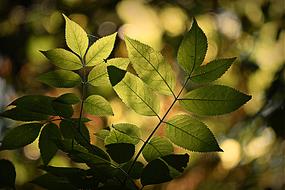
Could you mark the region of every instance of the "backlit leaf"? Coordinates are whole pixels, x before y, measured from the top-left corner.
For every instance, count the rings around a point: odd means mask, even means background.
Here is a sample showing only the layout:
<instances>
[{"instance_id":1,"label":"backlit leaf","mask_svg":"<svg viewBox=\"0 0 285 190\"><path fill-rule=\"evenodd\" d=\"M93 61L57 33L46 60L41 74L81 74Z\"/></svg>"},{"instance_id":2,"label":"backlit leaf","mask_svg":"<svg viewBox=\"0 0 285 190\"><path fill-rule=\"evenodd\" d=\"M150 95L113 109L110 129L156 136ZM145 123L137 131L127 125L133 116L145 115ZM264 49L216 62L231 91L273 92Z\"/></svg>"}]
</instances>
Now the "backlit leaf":
<instances>
[{"instance_id":1,"label":"backlit leaf","mask_svg":"<svg viewBox=\"0 0 285 190\"><path fill-rule=\"evenodd\" d=\"M163 94L171 95L174 89L175 85L175 77L172 69L170 65L165 60L161 53L156 51L152 48L147 45L140 42L127 37L125 37L125 40L128 51L129 58L133 67L140 78L154 90L156 90Z\"/></svg>"},{"instance_id":2,"label":"backlit leaf","mask_svg":"<svg viewBox=\"0 0 285 190\"><path fill-rule=\"evenodd\" d=\"M116 86L115 84L114 89L118 95L126 105L130 107L135 111L140 114L150 116L154 116L158 114L159 112L160 106L159 101L155 94L154 95L153 90L149 89L140 79L132 74L127 72L125 76L122 81L120 81Z\"/></svg>"},{"instance_id":3,"label":"backlit leaf","mask_svg":"<svg viewBox=\"0 0 285 190\"><path fill-rule=\"evenodd\" d=\"M219 115L228 113L233 111L237 109L251 99L251 96L249 96L229 87L220 85L212 85L210 86L200 87L189 92L179 101L182 106L187 110L196 114L205 115Z\"/></svg>"},{"instance_id":4,"label":"backlit leaf","mask_svg":"<svg viewBox=\"0 0 285 190\"><path fill-rule=\"evenodd\" d=\"M63 69L70 70L77 70L82 68L82 64L80 59L74 54L71 52L64 49L59 48L55 48L57 49L54 49L46 51L40 51L55 65Z\"/></svg>"},{"instance_id":5,"label":"backlit leaf","mask_svg":"<svg viewBox=\"0 0 285 190\"><path fill-rule=\"evenodd\" d=\"M92 85L93 86L100 86L105 85L109 83L109 79L107 69L107 64L105 62L101 62L94 66L92 70L90 72L88 76L88 83Z\"/></svg>"},{"instance_id":6,"label":"backlit leaf","mask_svg":"<svg viewBox=\"0 0 285 190\"><path fill-rule=\"evenodd\" d=\"M215 80L221 77L228 69L232 64L234 62L235 58L231 58L227 59L220 59L212 61L207 64L196 68L192 74L191 79L193 82L200 83L210 82Z\"/></svg>"},{"instance_id":7,"label":"backlit leaf","mask_svg":"<svg viewBox=\"0 0 285 190\"><path fill-rule=\"evenodd\" d=\"M95 115L102 116L113 115L112 107L111 106L109 102L101 96L99 95L90 95L84 102L84 111L90 114Z\"/></svg>"},{"instance_id":8,"label":"backlit leaf","mask_svg":"<svg viewBox=\"0 0 285 190\"><path fill-rule=\"evenodd\" d=\"M88 38L86 32L76 23L64 15L63 15L66 22L65 33L66 43L69 48L78 55L82 58L83 58L88 47Z\"/></svg>"},{"instance_id":9,"label":"backlit leaf","mask_svg":"<svg viewBox=\"0 0 285 190\"><path fill-rule=\"evenodd\" d=\"M86 65L89 66L93 66L104 61L104 60L108 58L111 53L113 49L117 33L114 33L114 34L106 36L102 38L101 38L92 44L88 50L88 51L86 55Z\"/></svg>"},{"instance_id":10,"label":"backlit leaf","mask_svg":"<svg viewBox=\"0 0 285 190\"><path fill-rule=\"evenodd\" d=\"M71 71L63 70L54 70L56 71L51 71L43 74L38 77L39 80L44 83L50 86L61 88L71 88L76 86L80 84L81 82L81 77L77 74Z\"/></svg>"},{"instance_id":11,"label":"backlit leaf","mask_svg":"<svg viewBox=\"0 0 285 190\"><path fill-rule=\"evenodd\" d=\"M174 150L173 147L172 143L166 138L165 137L155 136L157 137L153 137L150 141L145 147L142 153L145 160L149 162L160 157L170 154L172 154Z\"/></svg>"},{"instance_id":12,"label":"backlit leaf","mask_svg":"<svg viewBox=\"0 0 285 190\"><path fill-rule=\"evenodd\" d=\"M221 150L214 136L210 130L209 130L205 124L193 118L188 115L177 115L172 118L167 122L166 129L166 136L175 144L186 149L191 151L204 152L217 151L221 151Z\"/></svg>"},{"instance_id":13,"label":"backlit leaf","mask_svg":"<svg viewBox=\"0 0 285 190\"><path fill-rule=\"evenodd\" d=\"M187 74L191 75L191 74L195 68L199 67L202 63L205 57L207 49L207 39L204 33L198 25L194 17L192 26L189 32L187 32L182 41L178 50L178 54L177 56L178 62Z\"/></svg>"},{"instance_id":14,"label":"backlit leaf","mask_svg":"<svg viewBox=\"0 0 285 190\"><path fill-rule=\"evenodd\" d=\"M3 140L2 139L2 144L1 148L2 150L9 149L15 149L20 148L27 145L31 143L38 137L42 124L38 123L27 123L14 128L13 128L6 133Z\"/></svg>"},{"instance_id":15,"label":"backlit leaf","mask_svg":"<svg viewBox=\"0 0 285 190\"><path fill-rule=\"evenodd\" d=\"M113 58L108 60L107 61L107 65L110 66L114 66L122 70L126 70L130 62L129 58Z\"/></svg>"}]
</instances>

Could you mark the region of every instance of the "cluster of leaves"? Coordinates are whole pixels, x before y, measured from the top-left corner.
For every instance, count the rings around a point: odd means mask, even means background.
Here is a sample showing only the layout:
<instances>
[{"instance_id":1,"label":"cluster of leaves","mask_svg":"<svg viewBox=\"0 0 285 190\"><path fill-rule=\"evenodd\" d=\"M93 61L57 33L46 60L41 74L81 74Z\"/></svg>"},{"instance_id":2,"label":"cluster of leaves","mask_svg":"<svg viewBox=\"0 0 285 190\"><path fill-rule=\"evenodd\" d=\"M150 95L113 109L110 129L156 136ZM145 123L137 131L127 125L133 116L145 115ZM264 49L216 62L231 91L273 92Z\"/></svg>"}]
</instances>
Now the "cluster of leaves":
<instances>
[{"instance_id":1,"label":"cluster of leaves","mask_svg":"<svg viewBox=\"0 0 285 190\"><path fill-rule=\"evenodd\" d=\"M207 38L194 19L191 29L185 36L178 50L178 63L188 76L180 90L176 92L176 77L171 65L167 63L162 55L147 45L125 36L126 45L128 52L128 58L116 58L108 59L113 49L116 38L116 33L102 38L90 45L86 32L77 24L64 16L66 23L65 37L67 45L71 51L59 48L41 52L59 69L39 76L40 81L53 87L64 88L71 88L81 85L82 91L80 98L72 93L63 94L58 97L52 97L40 95L28 95L17 99L9 105L10 109L3 112L0 116L20 121L24 121L25 123L9 131L2 140L1 150L7 150L20 148L31 143L39 136L39 146L43 163L40 168L47 172L32 182L48 189L66 188L71 189L138 189L140 185L135 181L139 179L142 186L166 182L180 175L187 166L189 159L189 154L174 154L174 144L189 151L208 152L221 150L214 136L204 123L186 113L173 116L167 120L167 116L177 102L187 111L194 114L210 116L232 112L248 101L251 97L227 86L206 84L219 78L234 62L235 58L215 60L207 64L202 65L207 49ZM120 99L129 107L141 115L157 117L158 123L146 140L142 140L140 128L130 123L115 123L108 129L103 129L95 136L104 142L104 149L90 143L90 135L86 126L89 119L83 117L83 112L98 116L108 116L114 114L111 105L104 97L97 95L86 96L86 85L99 86L109 82ZM50 161L58 150L65 152L72 161L86 164L90 169L54 167L48 165ZM172 96L173 100L170 106L165 113L160 114L160 102L157 95ZM185 94L183 92L189 80L201 86ZM80 117L73 117L74 104L80 104ZM162 125L165 129L165 136L155 136L155 132ZM135 155L136 146L140 141L144 142ZM141 154L146 162L145 164L137 160ZM60 121L58 127L55 121Z\"/></svg>"}]
</instances>

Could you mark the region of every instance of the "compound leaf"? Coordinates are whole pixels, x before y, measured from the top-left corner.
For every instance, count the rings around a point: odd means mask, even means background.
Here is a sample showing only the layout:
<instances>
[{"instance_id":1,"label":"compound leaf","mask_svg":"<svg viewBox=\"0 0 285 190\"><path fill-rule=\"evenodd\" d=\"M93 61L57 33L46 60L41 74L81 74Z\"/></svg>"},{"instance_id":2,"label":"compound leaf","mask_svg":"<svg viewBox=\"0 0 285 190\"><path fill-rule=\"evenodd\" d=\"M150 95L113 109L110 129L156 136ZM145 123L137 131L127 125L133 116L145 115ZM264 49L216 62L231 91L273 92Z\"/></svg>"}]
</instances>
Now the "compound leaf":
<instances>
[{"instance_id":1,"label":"compound leaf","mask_svg":"<svg viewBox=\"0 0 285 190\"><path fill-rule=\"evenodd\" d=\"M236 90L230 87L219 85L212 85L210 86L200 87L189 92L181 99L179 101L182 106L187 110L196 114L205 115L219 115L228 113L233 111L237 109L251 99L251 97Z\"/></svg>"},{"instance_id":2,"label":"compound leaf","mask_svg":"<svg viewBox=\"0 0 285 190\"><path fill-rule=\"evenodd\" d=\"M101 62L99 63L93 67L93 68L90 72L88 76L88 83L92 85L93 86L100 86L105 85L109 83L109 79L107 69L107 64L105 62Z\"/></svg>"},{"instance_id":3,"label":"compound leaf","mask_svg":"<svg viewBox=\"0 0 285 190\"><path fill-rule=\"evenodd\" d=\"M54 49L46 51L41 51L53 64L63 69L70 70L78 70L82 68L82 64L80 59L74 54L71 52L64 49L59 48L55 48L57 49Z\"/></svg>"},{"instance_id":4,"label":"compound leaf","mask_svg":"<svg viewBox=\"0 0 285 190\"><path fill-rule=\"evenodd\" d=\"M207 39L204 33L200 27L199 27L195 18L194 17L192 26L189 32L187 32L182 41L178 50L178 54L177 56L178 62L185 72L189 75L191 75L191 74L195 68L199 67L202 63L206 54L207 48Z\"/></svg>"},{"instance_id":5,"label":"compound leaf","mask_svg":"<svg viewBox=\"0 0 285 190\"><path fill-rule=\"evenodd\" d=\"M154 90L156 90L163 94L170 95L173 93L175 85L175 77L171 67L165 60L163 56L152 48L147 45L140 42L127 37L125 37L125 40L128 51L129 58L133 67L140 78Z\"/></svg>"},{"instance_id":6,"label":"compound leaf","mask_svg":"<svg viewBox=\"0 0 285 190\"><path fill-rule=\"evenodd\" d=\"M170 154L172 154L174 150L172 143L166 138L165 137L155 136L157 137L153 137L144 148L142 153L145 160L149 162L160 157Z\"/></svg>"},{"instance_id":7,"label":"compound leaf","mask_svg":"<svg viewBox=\"0 0 285 190\"><path fill-rule=\"evenodd\" d=\"M211 82L221 77L228 69L232 64L236 58L230 58L226 59L220 59L212 61L205 65L198 67L194 70L192 75L191 78L192 81L198 83L202 83Z\"/></svg>"},{"instance_id":8,"label":"compound leaf","mask_svg":"<svg viewBox=\"0 0 285 190\"><path fill-rule=\"evenodd\" d=\"M167 122L166 129L166 136L175 144L188 150L192 151L201 152L222 151L218 145L218 144L214 136L210 130L209 130L205 124L195 119L188 115L177 115L172 118Z\"/></svg>"},{"instance_id":9,"label":"compound leaf","mask_svg":"<svg viewBox=\"0 0 285 190\"><path fill-rule=\"evenodd\" d=\"M66 22L65 34L66 42L66 43L69 48L83 59L84 56L88 47L88 40L87 33L76 23L64 15L63 15Z\"/></svg>"},{"instance_id":10,"label":"compound leaf","mask_svg":"<svg viewBox=\"0 0 285 190\"><path fill-rule=\"evenodd\" d=\"M92 95L85 99L84 101L84 111L90 114L95 115L102 116L113 115L112 107L111 106L109 102L101 96L99 95Z\"/></svg>"},{"instance_id":11,"label":"compound leaf","mask_svg":"<svg viewBox=\"0 0 285 190\"><path fill-rule=\"evenodd\" d=\"M108 58L108 57L111 53L113 49L117 33L114 33L114 34L106 36L102 38L101 38L91 45L86 55L86 66L93 66L103 61Z\"/></svg>"},{"instance_id":12,"label":"compound leaf","mask_svg":"<svg viewBox=\"0 0 285 190\"><path fill-rule=\"evenodd\" d=\"M7 150L20 148L27 145L31 143L38 137L42 124L38 123L27 123L14 128L7 132L2 141L2 144L1 149L3 150Z\"/></svg>"},{"instance_id":13,"label":"compound leaf","mask_svg":"<svg viewBox=\"0 0 285 190\"><path fill-rule=\"evenodd\" d=\"M114 86L114 89L118 95L126 105L130 107L135 111L140 114L149 116L153 116L158 115L160 107L159 101L158 99L151 89L148 88L139 78L132 74L127 72L124 78L119 83Z\"/></svg>"},{"instance_id":14,"label":"compound leaf","mask_svg":"<svg viewBox=\"0 0 285 190\"><path fill-rule=\"evenodd\" d=\"M81 82L81 77L77 74L71 71L63 70L54 70L56 71L51 71L43 74L38 77L39 80L47 85L59 88L71 88L76 86L80 84Z\"/></svg>"}]
</instances>

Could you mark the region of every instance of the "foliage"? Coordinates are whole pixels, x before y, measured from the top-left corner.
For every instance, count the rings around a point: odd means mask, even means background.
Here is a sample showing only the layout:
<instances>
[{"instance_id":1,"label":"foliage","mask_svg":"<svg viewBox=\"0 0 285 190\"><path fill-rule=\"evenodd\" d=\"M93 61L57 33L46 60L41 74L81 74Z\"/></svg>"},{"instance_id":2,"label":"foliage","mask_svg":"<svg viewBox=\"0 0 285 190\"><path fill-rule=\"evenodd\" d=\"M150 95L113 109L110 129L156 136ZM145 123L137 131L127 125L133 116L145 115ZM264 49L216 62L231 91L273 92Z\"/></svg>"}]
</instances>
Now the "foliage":
<instances>
[{"instance_id":1,"label":"foliage","mask_svg":"<svg viewBox=\"0 0 285 190\"><path fill-rule=\"evenodd\" d=\"M42 170L48 172L32 181L33 183L48 189L62 188L75 189L138 189L147 185L157 184L169 181L182 174L189 160L189 154L175 154L174 145L182 147L190 151L203 152L222 151L213 134L205 124L198 120L195 115L220 115L234 111L248 101L251 97L232 88L219 85L206 84L219 78L231 65L236 58L214 60L206 65L202 65L207 49L207 38L194 19L191 29L185 36L180 45L177 58L178 63L188 76L177 93L176 90L176 77L171 65L167 63L161 53L156 51L151 47L138 41L125 36L128 58L118 58L108 59L113 49L116 38L116 33L102 38L90 45L86 32L79 25L63 15L66 21L65 34L66 43L70 50L56 49L41 52L59 69L40 75L38 79L49 86L60 88L74 88L81 84L82 93L80 98L70 92L56 97L37 95L27 95L16 100L9 105L10 109L3 112L1 116L20 121L30 122L14 128L6 134L2 142L1 150L9 150L19 148L31 143L39 136L39 146L43 163ZM83 117L83 113L99 116L106 116L116 114L108 100L99 95L86 96L86 85L99 86L109 81L118 96L125 104L139 114L146 116L156 117L159 121L145 141L141 137L141 129L132 123L117 123L112 125L109 130L104 129L96 135L104 140L104 149L90 143L90 135L85 125L89 120ZM86 164L89 169L55 167L49 166L49 162L58 150L65 152L72 161ZM186 113L182 115L176 115L168 119L168 114L177 102L187 111L192 112L194 116ZM167 110L161 114L159 96L172 96L172 102ZM184 94L185 87L190 81L203 85ZM155 132L164 126L166 132L165 137L155 136ZM77 103L80 107L80 117L73 117L74 107ZM146 164L137 161L142 153ZM140 141L144 144L135 151ZM59 126L54 122L60 120ZM140 179L140 184L135 180ZM23 139L18 137L24 135Z\"/></svg>"}]
</instances>

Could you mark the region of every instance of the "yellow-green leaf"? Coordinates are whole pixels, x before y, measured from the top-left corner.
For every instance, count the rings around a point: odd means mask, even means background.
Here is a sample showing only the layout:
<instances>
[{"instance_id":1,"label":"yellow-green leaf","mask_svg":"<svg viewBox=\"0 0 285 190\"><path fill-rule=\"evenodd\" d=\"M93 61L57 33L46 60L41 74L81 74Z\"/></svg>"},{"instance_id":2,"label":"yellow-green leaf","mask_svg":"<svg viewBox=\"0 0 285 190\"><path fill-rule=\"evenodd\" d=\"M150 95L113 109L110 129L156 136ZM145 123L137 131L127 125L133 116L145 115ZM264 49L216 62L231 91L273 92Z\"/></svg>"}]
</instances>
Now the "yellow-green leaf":
<instances>
[{"instance_id":1,"label":"yellow-green leaf","mask_svg":"<svg viewBox=\"0 0 285 190\"><path fill-rule=\"evenodd\" d=\"M90 96L84 100L84 111L90 114L95 115L102 116L113 115L113 113L112 108L110 104L106 99L99 95L92 95Z\"/></svg>"}]
</instances>

